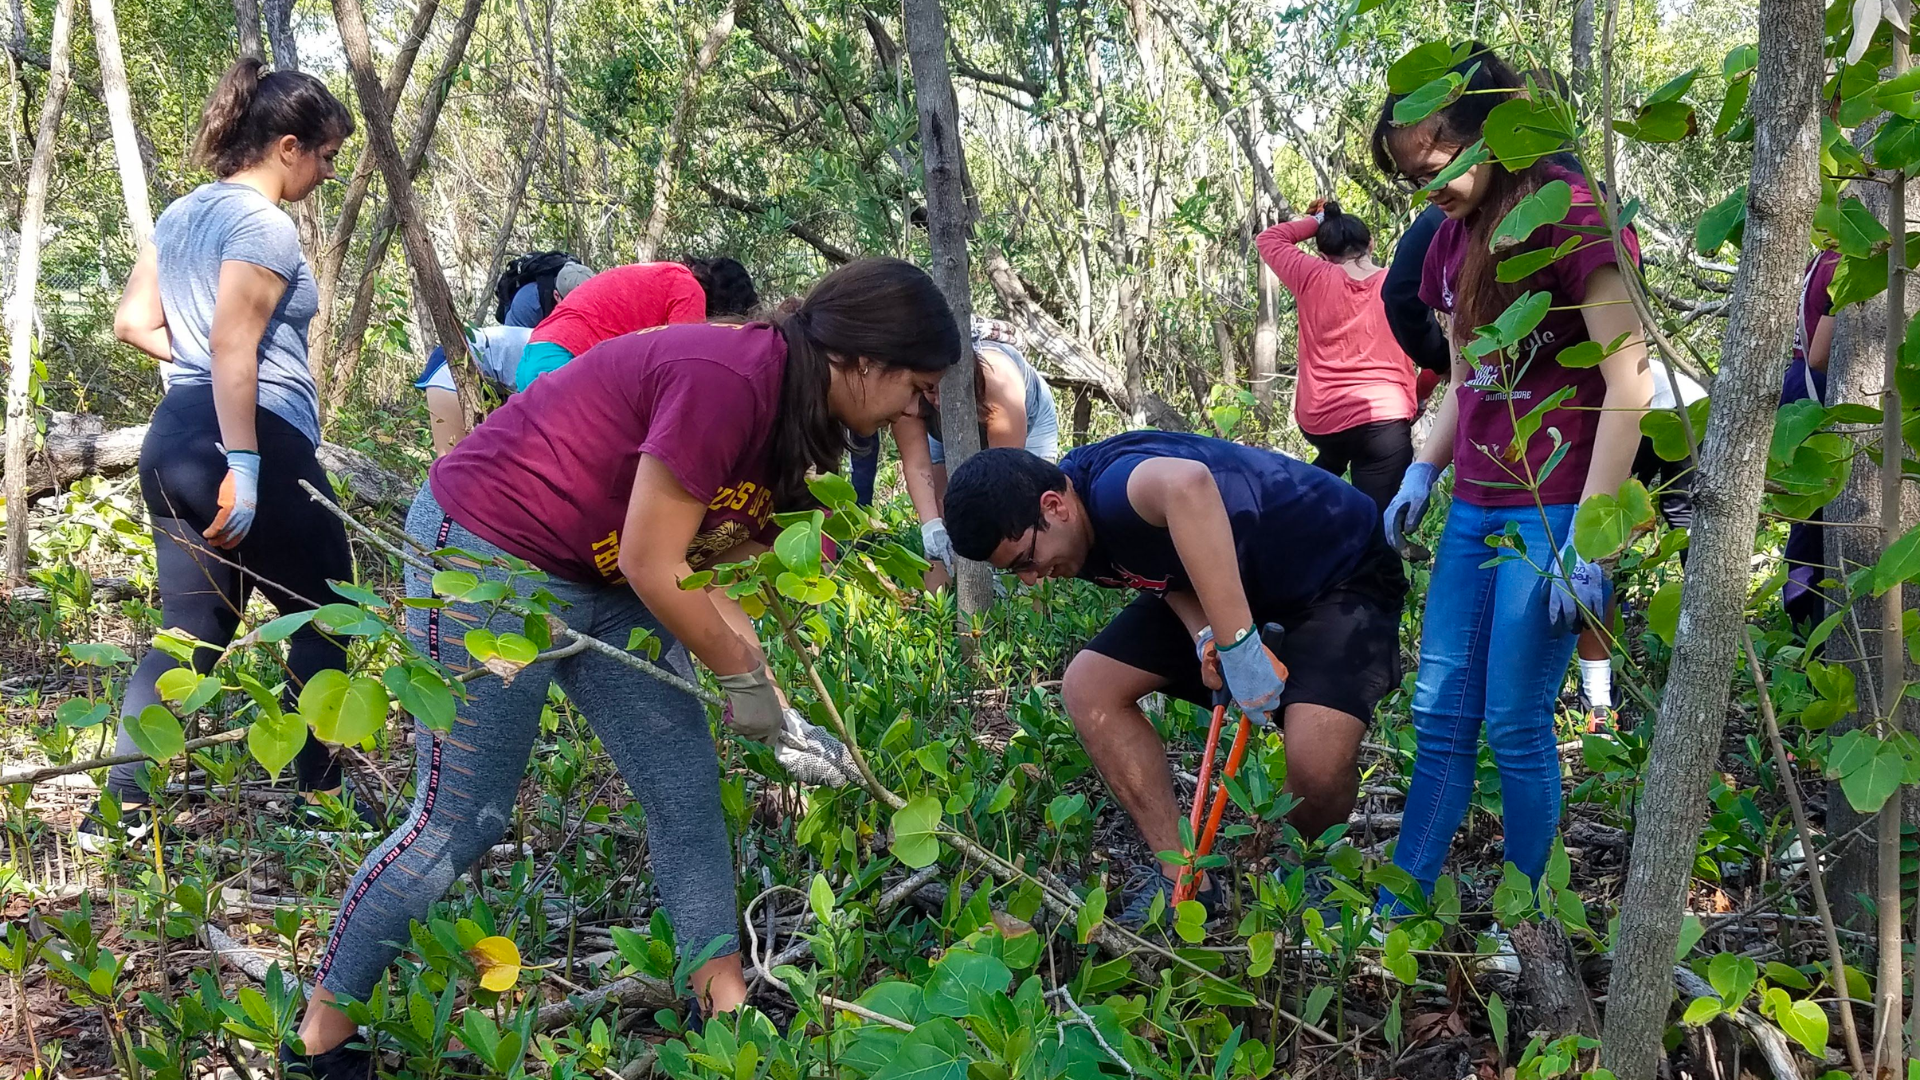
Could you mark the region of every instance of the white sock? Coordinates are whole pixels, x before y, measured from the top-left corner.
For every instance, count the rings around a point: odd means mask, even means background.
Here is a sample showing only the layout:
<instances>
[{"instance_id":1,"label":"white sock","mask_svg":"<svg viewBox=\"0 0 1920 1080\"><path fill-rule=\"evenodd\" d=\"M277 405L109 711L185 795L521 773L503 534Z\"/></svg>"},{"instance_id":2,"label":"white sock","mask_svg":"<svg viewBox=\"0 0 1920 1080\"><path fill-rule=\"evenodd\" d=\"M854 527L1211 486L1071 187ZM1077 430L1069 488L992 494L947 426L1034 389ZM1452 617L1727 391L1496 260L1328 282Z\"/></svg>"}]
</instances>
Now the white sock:
<instances>
[{"instance_id":1,"label":"white sock","mask_svg":"<svg viewBox=\"0 0 1920 1080\"><path fill-rule=\"evenodd\" d=\"M1585 703L1592 708L1611 708L1611 659L1589 660L1581 657L1578 661Z\"/></svg>"}]
</instances>

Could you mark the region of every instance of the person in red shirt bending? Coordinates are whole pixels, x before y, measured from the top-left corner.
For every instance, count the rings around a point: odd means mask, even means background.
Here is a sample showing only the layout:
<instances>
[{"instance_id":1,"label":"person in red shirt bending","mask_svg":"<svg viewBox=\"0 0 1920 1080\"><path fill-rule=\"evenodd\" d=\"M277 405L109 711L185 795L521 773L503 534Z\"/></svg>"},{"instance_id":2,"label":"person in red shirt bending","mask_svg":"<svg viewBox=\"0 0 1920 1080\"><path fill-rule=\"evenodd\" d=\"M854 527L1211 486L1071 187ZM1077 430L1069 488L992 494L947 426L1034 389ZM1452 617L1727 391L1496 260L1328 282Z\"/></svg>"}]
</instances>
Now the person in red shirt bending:
<instances>
[{"instance_id":1,"label":"person in red shirt bending","mask_svg":"<svg viewBox=\"0 0 1920 1080\"><path fill-rule=\"evenodd\" d=\"M1393 336L1381 295L1387 272L1371 260L1372 238L1365 224L1330 201L1316 204L1314 214L1267 228L1255 241L1260 255L1296 299L1299 331L1295 419L1309 442L1320 452L1314 464L1339 476L1351 471L1351 482L1383 510L1393 497L1412 458L1411 421L1417 410L1415 369ZM1296 246L1314 238L1321 256L1313 257Z\"/></svg>"},{"instance_id":2,"label":"person in red shirt bending","mask_svg":"<svg viewBox=\"0 0 1920 1080\"><path fill-rule=\"evenodd\" d=\"M750 275L738 261L725 258L634 264L608 269L573 287L532 332L515 371L515 390L524 391L538 376L553 371L594 346L613 337L653 327L750 314L760 301Z\"/></svg>"}]
</instances>

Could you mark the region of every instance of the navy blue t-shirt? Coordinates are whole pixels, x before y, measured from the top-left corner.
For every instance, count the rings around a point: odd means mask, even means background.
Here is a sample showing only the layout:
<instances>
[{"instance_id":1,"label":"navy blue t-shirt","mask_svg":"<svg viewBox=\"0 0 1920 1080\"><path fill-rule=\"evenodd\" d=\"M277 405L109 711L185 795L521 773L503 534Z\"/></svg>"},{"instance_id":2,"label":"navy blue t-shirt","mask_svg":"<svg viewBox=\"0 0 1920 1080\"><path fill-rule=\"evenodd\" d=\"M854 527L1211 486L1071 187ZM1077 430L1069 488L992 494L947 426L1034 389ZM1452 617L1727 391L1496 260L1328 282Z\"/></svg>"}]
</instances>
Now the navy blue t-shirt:
<instances>
[{"instance_id":1,"label":"navy blue t-shirt","mask_svg":"<svg viewBox=\"0 0 1920 1080\"><path fill-rule=\"evenodd\" d=\"M1203 436L1138 430L1072 450L1060 464L1089 513L1095 541L1078 576L1110 588L1131 588L1159 595L1192 587L1167 529L1145 523L1127 498L1127 484L1133 470L1146 459L1166 457L1200 461L1211 469L1230 520L1244 590L1256 620L1284 621L1329 588L1352 575L1382 532L1381 516L1373 500L1333 474L1280 453Z\"/></svg>"}]
</instances>

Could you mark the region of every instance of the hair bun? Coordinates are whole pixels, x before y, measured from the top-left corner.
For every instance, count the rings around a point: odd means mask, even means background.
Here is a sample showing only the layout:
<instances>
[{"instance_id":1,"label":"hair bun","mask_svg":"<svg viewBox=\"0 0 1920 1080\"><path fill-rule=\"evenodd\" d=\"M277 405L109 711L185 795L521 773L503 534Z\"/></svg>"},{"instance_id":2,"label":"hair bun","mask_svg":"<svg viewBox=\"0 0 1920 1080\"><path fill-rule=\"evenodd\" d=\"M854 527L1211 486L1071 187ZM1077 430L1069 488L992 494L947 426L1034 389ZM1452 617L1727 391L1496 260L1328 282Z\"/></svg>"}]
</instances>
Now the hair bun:
<instances>
[{"instance_id":1,"label":"hair bun","mask_svg":"<svg viewBox=\"0 0 1920 1080\"><path fill-rule=\"evenodd\" d=\"M1329 220L1341 216L1341 210L1339 205L1336 200L1329 198L1324 201L1321 208L1325 219Z\"/></svg>"}]
</instances>

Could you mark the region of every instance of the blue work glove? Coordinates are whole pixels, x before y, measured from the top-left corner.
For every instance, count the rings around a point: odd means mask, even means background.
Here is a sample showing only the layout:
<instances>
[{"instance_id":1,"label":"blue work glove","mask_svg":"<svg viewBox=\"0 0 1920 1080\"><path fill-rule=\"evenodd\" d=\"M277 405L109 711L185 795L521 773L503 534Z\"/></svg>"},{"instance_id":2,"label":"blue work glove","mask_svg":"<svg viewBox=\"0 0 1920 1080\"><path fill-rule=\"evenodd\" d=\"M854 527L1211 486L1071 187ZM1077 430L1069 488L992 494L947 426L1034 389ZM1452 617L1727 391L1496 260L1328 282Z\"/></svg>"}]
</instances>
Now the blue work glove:
<instances>
[{"instance_id":1,"label":"blue work glove","mask_svg":"<svg viewBox=\"0 0 1920 1080\"><path fill-rule=\"evenodd\" d=\"M1407 535L1417 528L1428 507L1432 488L1437 479L1439 471L1434 465L1420 460L1409 465L1398 491L1385 510L1384 521L1387 543L1398 552L1407 545Z\"/></svg>"},{"instance_id":2,"label":"blue work glove","mask_svg":"<svg viewBox=\"0 0 1920 1080\"><path fill-rule=\"evenodd\" d=\"M215 548L231 549L239 545L249 532L256 515L261 458L256 450L230 450L225 452L228 469L219 489L217 514L210 526L202 533Z\"/></svg>"},{"instance_id":3,"label":"blue work glove","mask_svg":"<svg viewBox=\"0 0 1920 1080\"><path fill-rule=\"evenodd\" d=\"M1257 630L1250 630L1232 644L1216 648L1222 675L1238 706L1246 716L1263 726L1271 723L1272 714L1279 710L1285 687L1285 669L1266 647ZM1203 655L1214 643L1210 635L1200 646Z\"/></svg>"},{"instance_id":4,"label":"blue work glove","mask_svg":"<svg viewBox=\"0 0 1920 1080\"><path fill-rule=\"evenodd\" d=\"M1570 539L1558 554L1549 583L1548 616L1550 626L1562 632L1577 633L1585 621L1599 626L1607 617L1613 589L1609 573L1605 568L1578 555Z\"/></svg>"}]
</instances>

